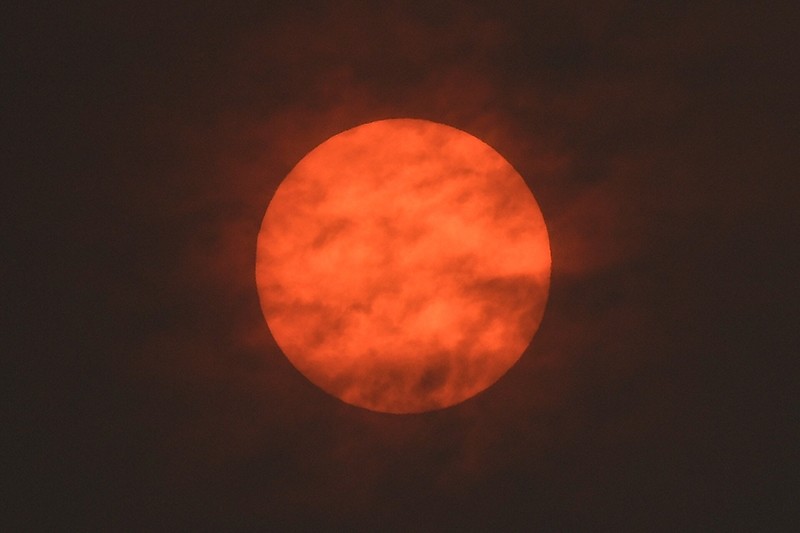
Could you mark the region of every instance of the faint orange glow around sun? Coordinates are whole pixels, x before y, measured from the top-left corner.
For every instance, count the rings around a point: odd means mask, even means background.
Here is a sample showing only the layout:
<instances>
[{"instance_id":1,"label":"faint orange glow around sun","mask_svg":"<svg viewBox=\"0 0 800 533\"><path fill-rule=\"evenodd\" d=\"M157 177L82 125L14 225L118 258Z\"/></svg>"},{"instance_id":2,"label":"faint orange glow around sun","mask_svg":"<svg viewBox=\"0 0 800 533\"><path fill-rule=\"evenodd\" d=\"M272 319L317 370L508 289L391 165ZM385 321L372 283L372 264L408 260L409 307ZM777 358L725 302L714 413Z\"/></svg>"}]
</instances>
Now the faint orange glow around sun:
<instances>
[{"instance_id":1,"label":"faint orange glow around sun","mask_svg":"<svg viewBox=\"0 0 800 533\"><path fill-rule=\"evenodd\" d=\"M548 236L542 214L528 186L510 164L490 146L461 130L425 120L393 119L365 124L335 135L308 153L280 184L267 209L257 242L256 278L263 314L276 342L295 367L318 387L350 404L381 412L416 413L447 407L462 402L492 385L517 361L535 334L543 315L549 287L551 260Z\"/></svg>"}]
</instances>

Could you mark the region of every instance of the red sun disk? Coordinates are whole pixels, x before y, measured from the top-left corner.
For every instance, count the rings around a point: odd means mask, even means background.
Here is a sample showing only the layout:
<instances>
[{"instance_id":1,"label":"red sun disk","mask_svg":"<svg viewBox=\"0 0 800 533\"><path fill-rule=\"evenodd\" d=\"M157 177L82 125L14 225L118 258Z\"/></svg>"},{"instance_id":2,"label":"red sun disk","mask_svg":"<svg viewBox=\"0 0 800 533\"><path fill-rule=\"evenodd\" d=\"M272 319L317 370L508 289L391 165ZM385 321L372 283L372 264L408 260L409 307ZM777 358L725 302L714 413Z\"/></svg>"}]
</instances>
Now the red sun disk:
<instances>
[{"instance_id":1,"label":"red sun disk","mask_svg":"<svg viewBox=\"0 0 800 533\"><path fill-rule=\"evenodd\" d=\"M266 211L257 245L256 280L264 316L276 342L295 367L320 388L350 404L381 412L408 413L428 411L457 404L491 386L518 360L539 327L548 294L551 262L548 236L542 214L529 188L511 165L491 147L463 131L438 123L413 119L391 119L365 124L333 136L306 155L280 184Z\"/></svg>"}]
</instances>

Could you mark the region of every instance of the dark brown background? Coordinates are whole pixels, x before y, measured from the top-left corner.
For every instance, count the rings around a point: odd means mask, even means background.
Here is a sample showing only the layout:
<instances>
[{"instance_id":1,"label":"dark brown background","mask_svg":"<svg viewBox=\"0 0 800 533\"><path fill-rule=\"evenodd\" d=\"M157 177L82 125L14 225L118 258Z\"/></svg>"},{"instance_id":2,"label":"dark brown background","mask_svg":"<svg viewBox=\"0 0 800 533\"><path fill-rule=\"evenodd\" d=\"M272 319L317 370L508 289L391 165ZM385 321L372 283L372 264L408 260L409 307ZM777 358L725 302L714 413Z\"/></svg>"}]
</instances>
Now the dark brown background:
<instances>
[{"instance_id":1,"label":"dark brown background","mask_svg":"<svg viewBox=\"0 0 800 533\"><path fill-rule=\"evenodd\" d=\"M176 530L560 530L797 529L797 375L793 370L796 303L788 297L798 271L788 258L797 238L797 118L796 7L750 2L533 2L522 5L493 1L404 3L225 2L213 8L147 2L3 8L2 55L11 60L0 81L3 93L3 343L10 363L4 395L3 518L15 529ZM521 360L494 388L452 409L415 416L380 415L344 405L309 384L278 351L261 317L253 276L256 236L270 195L297 159L332 134L364 122L389 117L421 117L462 128L490 143L522 173L539 202L552 234L553 273L550 300L539 332Z\"/></svg>"}]
</instances>

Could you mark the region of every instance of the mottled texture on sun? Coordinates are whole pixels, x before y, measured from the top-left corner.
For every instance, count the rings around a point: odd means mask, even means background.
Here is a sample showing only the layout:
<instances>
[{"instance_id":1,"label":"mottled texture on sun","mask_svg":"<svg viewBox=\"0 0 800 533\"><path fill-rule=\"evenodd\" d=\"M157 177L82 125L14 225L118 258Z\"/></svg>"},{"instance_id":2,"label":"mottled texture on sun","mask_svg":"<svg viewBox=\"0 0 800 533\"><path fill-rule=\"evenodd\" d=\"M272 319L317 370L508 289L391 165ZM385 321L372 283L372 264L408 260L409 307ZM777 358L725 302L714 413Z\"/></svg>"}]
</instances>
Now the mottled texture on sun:
<instances>
[{"instance_id":1,"label":"mottled texture on sun","mask_svg":"<svg viewBox=\"0 0 800 533\"><path fill-rule=\"evenodd\" d=\"M263 312L273 337L294 366L317 386L348 403L376 411L395 413L423 412L457 404L494 384L519 358L537 330L543 314L549 287L551 258L548 237L542 214L529 188L512 166L490 146L458 129L424 120L394 119L368 123L333 136L306 155L281 183L268 207L258 239L256 277Z\"/></svg>"}]
</instances>

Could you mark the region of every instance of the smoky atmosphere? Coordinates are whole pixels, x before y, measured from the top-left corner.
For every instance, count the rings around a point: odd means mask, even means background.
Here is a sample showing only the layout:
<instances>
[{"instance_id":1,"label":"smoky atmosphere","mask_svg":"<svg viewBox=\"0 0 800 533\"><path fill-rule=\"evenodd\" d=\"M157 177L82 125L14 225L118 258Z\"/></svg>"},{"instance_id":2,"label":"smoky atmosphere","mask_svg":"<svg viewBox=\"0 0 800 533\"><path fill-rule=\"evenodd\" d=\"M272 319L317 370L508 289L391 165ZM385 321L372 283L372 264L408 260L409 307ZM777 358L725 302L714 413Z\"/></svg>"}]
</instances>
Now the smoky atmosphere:
<instances>
[{"instance_id":1,"label":"smoky atmosphere","mask_svg":"<svg viewBox=\"0 0 800 533\"><path fill-rule=\"evenodd\" d=\"M789 252L797 240L797 48L795 3L639 2L247 2L210 4L126 2L53 6L34 2L2 9L3 98L2 333L4 360L1 528L10 531L647 531L708 530L794 531L800 528L796 338L796 267ZM404 174L363 146L325 158L317 148L348 130L390 119L413 125L438 123L463 138L415 137L418 165ZM366 186L393 184L372 196L348 197L345 162ZM386 357L426 356L397 370ZM381 247L359 248L363 235L382 235ZM382 322L363 325L364 308Z\"/></svg>"}]
</instances>

